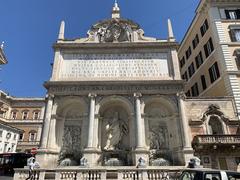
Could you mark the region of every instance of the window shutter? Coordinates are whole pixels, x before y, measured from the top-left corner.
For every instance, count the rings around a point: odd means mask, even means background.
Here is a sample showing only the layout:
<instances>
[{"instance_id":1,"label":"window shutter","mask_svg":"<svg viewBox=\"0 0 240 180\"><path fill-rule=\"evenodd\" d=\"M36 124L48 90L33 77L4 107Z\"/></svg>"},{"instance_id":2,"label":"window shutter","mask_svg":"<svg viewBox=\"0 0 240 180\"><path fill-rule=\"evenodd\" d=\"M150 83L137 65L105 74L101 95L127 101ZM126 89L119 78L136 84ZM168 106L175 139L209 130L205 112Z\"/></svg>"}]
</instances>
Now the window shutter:
<instances>
[{"instance_id":1,"label":"window shutter","mask_svg":"<svg viewBox=\"0 0 240 180\"><path fill-rule=\"evenodd\" d=\"M240 9L238 9L236 10L237 18L238 19L240 19Z\"/></svg>"},{"instance_id":2,"label":"window shutter","mask_svg":"<svg viewBox=\"0 0 240 180\"><path fill-rule=\"evenodd\" d=\"M226 18L226 19L230 19L229 10L225 10Z\"/></svg>"},{"instance_id":3,"label":"window shutter","mask_svg":"<svg viewBox=\"0 0 240 180\"><path fill-rule=\"evenodd\" d=\"M214 49L213 43L211 38L210 37L209 41L211 49L211 53Z\"/></svg>"},{"instance_id":4,"label":"window shutter","mask_svg":"<svg viewBox=\"0 0 240 180\"><path fill-rule=\"evenodd\" d=\"M206 59L209 55L207 47L207 45L204 45L205 58L206 56Z\"/></svg>"},{"instance_id":5,"label":"window shutter","mask_svg":"<svg viewBox=\"0 0 240 180\"><path fill-rule=\"evenodd\" d=\"M218 79L220 76L219 70L217 62L214 63L214 64L217 76Z\"/></svg>"},{"instance_id":6,"label":"window shutter","mask_svg":"<svg viewBox=\"0 0 240 180\"><path fill-rule=\"evenodd\" d=\"M206 29L207 31L209 27L207 19L205 21Z\"/></svg>"},{"instance_id":7,"label":"window shutter","mask_svg":"<svg viewBox=\"0 0 240 180\"><path fill-rule=\"evenodd\" d=\"M236 42L235 32L234 29L230 29L229 33L231 41L234 42Z\"/></svg>"},{"instance_id":8,"label":"window shutter","mask_svg":"<svg viewBox=\"0 0 240 180\"><path fill-rule=\"evenodd\" d=\"M213 80L212 67L210 68L209 68L208 72L209 70L210 80L212 84L214 80Z\"/></svg>"}]
</instances>

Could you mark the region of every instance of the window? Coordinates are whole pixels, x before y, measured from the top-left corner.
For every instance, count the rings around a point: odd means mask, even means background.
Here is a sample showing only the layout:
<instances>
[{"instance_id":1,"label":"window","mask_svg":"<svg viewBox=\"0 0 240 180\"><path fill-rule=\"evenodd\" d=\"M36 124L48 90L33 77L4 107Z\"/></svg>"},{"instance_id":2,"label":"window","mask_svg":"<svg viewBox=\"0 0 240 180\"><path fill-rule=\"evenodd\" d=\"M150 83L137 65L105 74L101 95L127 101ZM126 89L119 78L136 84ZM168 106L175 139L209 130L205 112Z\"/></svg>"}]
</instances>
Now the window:
<instances>
[{"instance_id":1,"label":"window","mask_svg":"<svg viewBox=\"0 0 240 180\"><path fill-rule=\"evenodd\" d=\"M224 134L223 128L222 124L217 116L211 116L208 124L209 126L209 134L216 135L220 135Z\"/></svg>"},{"instance_id":2,"label":"window","mask_svg":"<svg viewBox=\"0 0 240 180\"><path fill-rule=\"evenodd\" d=\"M13 139L16 140L16 136L17 136L15 133Z\"/></svg>"},{"instance_id":3,"label":"window","mask_svg":"<svg viewBox=\"0 0 240 180\"><path fill-rule=\"evenodd\" d=\"M186 54L186 58L187 60L190 56L192 52L191 51L191 47L189 47L185 53Z\"/></svg>"},{"instance_id":4,"label":"window","mask_svg":"<svg viewBox=\"0 0 240 180\"><path fill-rule=\"evenodd\" d=\"M24 137L24 133L20 133L19 136L19 141L23 141Z\"/></svg>"},{"instance_id":5,"label":"window","mask_svg":"<svg viewBox=\"0 0 240 180\"><path fill-rule=\"evenodd\" d=\"M188 75L186 70L185 72L182 76L182 79L188 81Z\"/></svg>"},{"instance_id":6,"label":"window","mask_svg":"<svg viewBox=\"0 0 240 180\"><path fill-rule=\"evenodd\" d=\"M209 27L207 19L206 19L203 24L200 28L201 33L202 37L203 37L206 32L207 31Z\"/></svg>"},{"instance_id":7,"label":"window","mask_svg":"<svg viewBox=\"0 0 240 180\"><path fill-rule=\"evenodd\" d=\"M210 80L211 82L212 83L220 77L220 75L217 62L215 62L209 69Z\"/></svg>"},{"instance_id":8,"label":"window","mask_svg":"<svg viewBox=\"0 0 240 180\"><path fill-rule=\"evenodd\" d=\"M5 143L4 145L4 149L3 152L6 152L7 150L7 145L9 144Z\"/></svg>"},{"instance_id":9,"label":"window","mask_svg":"<svg viewBox=\"0 0 240 180\"><path fill-rule=\"evenodd\" d=\"M225 10L226 18L229 19L240 19L240 10L238 9L234 9L236 10Z\"/></svg>"},{"instance_id":10,"label":"window","mask_svg":"<svg viewBox=\"0 0 240 180\"><path fill-rule=\"evenodd\" d=\"M189 77L190 79L195 72L194 64L192 62L191 64L188 68Z\"/></svg>"},{"instance_id":11,"label":"window","mask_svg":"<svg viewBox=\"0 0 240 180\"><path fill-rule=\"evenodd\" d=\"M202 88L204 91L207 87L205 77L203 74L201 77Z\"/></svg>"},{"instance_id":12,"label":"window","mask_svg":"<svg viewBox=\"0 0 240 180\"><path fill-rule=\"evenodd\" d=\"M27 111L23 111L22 118L22 119L26 120L28 117L28 112Z\"/></svg>"},{"instance_id":13,"label":"window","mask_svg":"<svg viewBox=\"0 0 240 180\"><path fill-rule=\"evenodd\" d=\"M186 94L187 97L190 97L191 95L190 90L188 90Z\"/></svg>"},{"instance_id":14,"label":"window","mask_svg":"<svg viewBox=\"0 0 240 180\"><path fill-rule=\"evenodd\" d=\"M199 94L198 88L198 84L196 82L191 88L192 97L193 96L198 96Z\"/></svg>"},{"instance_id":15,"label":"window","mask_svg":"<svg viewBox=\"0 0 240 180\"><path fill-rule=\"evenodd\" d=\"M234 42L240 42L240 27L230 27L230 33L231 41Z\"/></svg>"},{"instance_id":16,"label":"window","mask_svg":"<svg viewBox=\"0 0 240 180\"><path fill-rule=\"evenodd\" d=\"M2 137L3 131L4 130L0 130L0 137Z\"/></svg>"},{"instance_id":17,"label":"window","mask_svg":"<svg viewBox=\"0 0 240 180\"><path fill-rule=\"evenodd\" d=\"M197 33L196 35L192 42L193 48L194 50L196 48L199 42L199 38Z\"/></svg>"},{"instance_id":18,"label":"window","mask_svg":"<svg viewBox=\"0 0 240 180\"><path fill-rule=\"evenodd\" d=\"M233 55L236 56L235 61L236 59L236 64L239 71L240 69L240 49L237 49L235 50Z\"/></svg>"},{"instance_id":19,"label":"window","mask_svg":"<svg viewBox=\"0 0 240 180\"><path fill-rule=\"evenodd\" d=\"M202 52L200 51L198 55L195 57L195 61L197 69L200 67L203 62Z\"/></svg>"},{"instance_id":20,"label":"window","mask_svg":"<svg viewBox=\"0 0 240 180\"><path fill-rule=\"evenodd\" d=\"M13 111L11 117L12 119L16 119L17 117L17 111Z\"/></svg>"},{"instance_id":21,"label":"window","mask_svg":"<svg viewBox=\"0 0 240 180\"><path fill-rule=\"evenodd\" d=\"M14 152L15 146L15 144L12 144L11 147L11 152Z\"/></svg>"},{"instance_id":22,"label":"window","mask_svg":"<svg viewBox=\"0 0 240 180\"><path fill-rule=\"evenodd\" d=\"M36 131L30 131L29 134L29 141L35 141L36 139L36 133L37 135Z\"/></svg>"},{"instance_id":23,"label":"window","mask_svg":"<svg viewBox=\"0 0 240 180\"><path fill-rule=\"evenodd\" d=\"M185 64L185 57L183 57L180 61L180 67L182 68Z\"/></svg>"},{"instance_id":24,"label":"window","mask_svg":"<svg viewBox=\"0 0 240 180\"><path fill-rule=\"evenodd\" d=\"M41 114L37 111L36 110L33 114L33 119L35 120L39 119L39 114Z\"/></svg>"},{"instance_id":25,"label":"window","mask_svg":"<svg viewBox=\"0 0 240 180\"><path fill-rule=\"evenodd\" d=\"M213 52L214 48L212 40L212 38L210 38L206 44L204 46L205 56L206 58Z\"/></svg>"},{"instance_id":26,"label":"window","mask_svg":"<svg viewBox=\"0 0 240 180\"><path fill-rule=\"evenodd\" d=\"M208 180L221 180L221 176L220 173L206 173L205 176L205 178L203 179Z\"/></svg>"}]
</instances>

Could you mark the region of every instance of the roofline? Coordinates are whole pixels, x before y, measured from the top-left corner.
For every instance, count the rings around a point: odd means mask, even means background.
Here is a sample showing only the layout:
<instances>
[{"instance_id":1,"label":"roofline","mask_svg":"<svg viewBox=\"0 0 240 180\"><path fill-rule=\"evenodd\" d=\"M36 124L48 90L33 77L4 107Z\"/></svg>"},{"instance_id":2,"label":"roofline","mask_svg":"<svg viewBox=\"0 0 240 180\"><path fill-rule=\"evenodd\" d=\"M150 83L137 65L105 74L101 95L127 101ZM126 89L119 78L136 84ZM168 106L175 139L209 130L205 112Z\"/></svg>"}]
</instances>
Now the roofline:
<instances>
[{"instance_id":1,"label":"roofline","mask_svg":"<svg viewBox=\"0 0 240 180\"><path fill-rule=\"evenodd\" d=\"M186 40L186 36L187 38L189 33L190 33L190 28L191 30L193 26L197 20L198 17L196 16L198 15L200 11L203 7L205 3L218 2L225 2L223 1L215 0L200 0L195 10L195 15L192 20L191 23L188 28L180 44L180 46L178 50L178 52L181 50L182 46ZM229 0L228 1L226 0L225 1L226 2L230 2L229 1Z\"/></svg>"},{"instance_id":2,"label":"roofline","mask_svg":"<svg viewBox=\"0 0 240 180\"><path fill-rule=\"evenodd\" d=\"M0 95L1 93L5 95L7 99L15 100L22 101L45 101L45 98L43 97L16 97L12 96L5 92L1 90L0 91Z\"/></svg>"},{"instance_id":3,"label":"roofline","mask_svg":"<svg viewBox=\"0 0 240 180\"><path fill-rule=\"evenodd\" d=\"M6 127L14 130L20 133L25 131L23 130L10 125L7 123L1 120L0 121L0 125L2 125Z\"/></svg>"},{"instance_id":4,"label":"roofline","mask_svg":"<svg viewBox=\"0 0 240 180\"><path fill-rule=\"evenodd\" d=\"M186 37L188 37L189 32L190 34L190 29L192 29L193 25L197 19L198 11L199 13L200 8L202 5L206 0L200 0L195 10L195 14L189 26L188 27L187 31L185 33L184 37L183 37L179 47L178 52L181 50L183 42L184 43L186 39Z\"/></svg>"}]
</instances>

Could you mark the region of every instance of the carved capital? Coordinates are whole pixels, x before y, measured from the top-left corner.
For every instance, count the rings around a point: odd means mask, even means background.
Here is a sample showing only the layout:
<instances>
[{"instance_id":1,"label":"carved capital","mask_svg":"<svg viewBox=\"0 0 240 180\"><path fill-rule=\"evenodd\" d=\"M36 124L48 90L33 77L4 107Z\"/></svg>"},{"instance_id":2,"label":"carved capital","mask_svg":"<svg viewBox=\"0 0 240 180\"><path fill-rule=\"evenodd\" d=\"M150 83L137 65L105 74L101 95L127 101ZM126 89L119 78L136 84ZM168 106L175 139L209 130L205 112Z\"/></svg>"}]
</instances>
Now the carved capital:
<instances>
[{"instance_id":1,"label":"carved capital","mask_svg":"<svg viewBox=\"0 0 240 180\"><path fill-rule=\"evenodd\" d=\"M46 95L46 99L51 100L55 99L54 98L54 94L50 93L49 93Z\"/></svg>"},{"instance_id":2,"label":"carved capital","mask_svg":"<svg viewBox=\"0 0 240 180\"><path fill-rule=\"evenodd\" d=\"M92 99L96 98L97 95L94 93L89 93L88 96L91 100Z\"/></svg>"},{"instance_id":3,"label":"carved capital","mask_svg":"<svg viewBox=\"0 0 240 180\"><path fill-rule=\"evenodd\" d=\"M180 99L185 100L186 99L186 95L185 95L184 91L180 91L182 92L178 92L177 95Z\"/></svg>"},{"instance_id":4,"label":"carved capital","mask_svg":"<svg viewBox=\"0 0 240 180\"><path fill-rule=\"evenodd\" d=\"M138 99L143 96L142 95L141 93L134 93L134 98L136 99Z\"/></svg>"}]
</instances>

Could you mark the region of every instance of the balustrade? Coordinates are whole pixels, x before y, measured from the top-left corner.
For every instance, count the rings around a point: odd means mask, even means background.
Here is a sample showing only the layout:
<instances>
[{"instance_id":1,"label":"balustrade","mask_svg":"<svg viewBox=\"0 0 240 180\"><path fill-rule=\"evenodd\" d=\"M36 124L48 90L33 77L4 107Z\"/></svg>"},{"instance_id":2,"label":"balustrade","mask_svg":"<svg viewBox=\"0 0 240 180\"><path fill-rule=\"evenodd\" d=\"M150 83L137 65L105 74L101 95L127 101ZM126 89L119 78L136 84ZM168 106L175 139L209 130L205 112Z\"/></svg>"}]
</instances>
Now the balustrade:
<instances>
[{"instance_id":1,"label":"balustrade","mask_svg":"<svg viewBox=\"0 0 240 180\"><path fill-rule=\"evenodd\" d=\"M195 136L193 141L194 143L205 144L215 144L219 143L226 144L233 144L240 143L240 135L198 135L196 136Z\"/></svg>"},{"instance_id":2,"label":"balustrade","mask_svg":"<svg viewBox=\"0 0 240 180\"><path fill-rule=\"evenodd\" d=\"M35 171L34 174L34 180L44 180L46 174L51 173L55 176L55 180L106 180L108 170L106 169L87 169L76 167L70 167L66 168L61 168L63 169L58 168L54 170L48 170L40 169ZM159 167L144 168L140 169L133 167L125 167L120 169L120 168L116 171L118 180L161 180L159 179L168 180L174 180L178 179L179 176L181 171L180 169L163 169ZM29 170L27 169L15 169L14 180L25 180L29 175Z\"/></svg>"}]
</instances>

